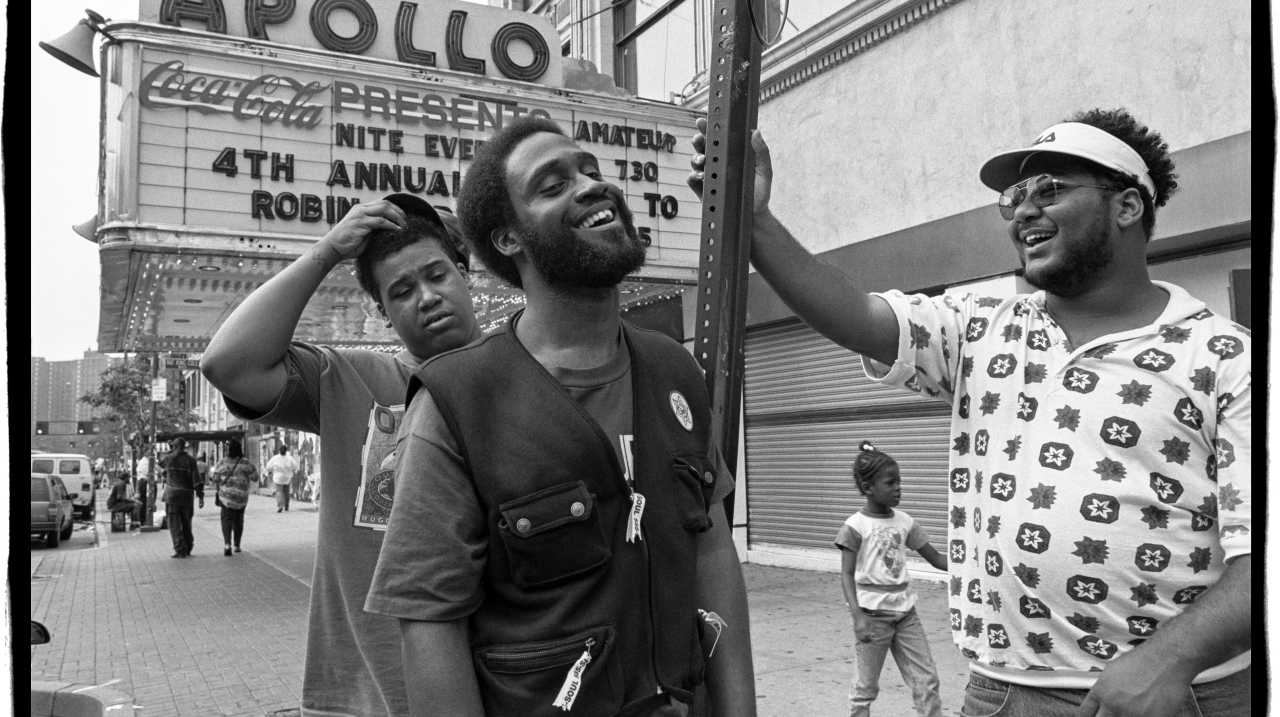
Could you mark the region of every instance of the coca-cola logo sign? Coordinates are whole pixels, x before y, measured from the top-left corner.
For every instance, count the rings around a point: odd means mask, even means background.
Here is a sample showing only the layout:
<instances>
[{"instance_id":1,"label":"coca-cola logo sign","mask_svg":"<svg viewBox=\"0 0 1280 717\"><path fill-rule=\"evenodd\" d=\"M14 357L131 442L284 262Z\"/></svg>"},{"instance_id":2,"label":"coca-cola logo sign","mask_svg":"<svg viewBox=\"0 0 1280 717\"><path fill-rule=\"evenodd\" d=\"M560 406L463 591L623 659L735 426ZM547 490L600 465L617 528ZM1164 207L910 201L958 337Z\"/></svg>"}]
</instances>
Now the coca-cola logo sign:
<instances>
[{"instance_id":1,"label":"coca-cola logo sign","mask_svg":"<svg viewBox=\"0 0 1280 717\"><path fill-rule=\"evenodd\" d=\"M257 119L267 123L276 122L286 127L313 128L322 121L325 105L312 101L332 86L314 81L305 83L287 76L271 73L248 79L219 76L188 71L181 60L173 60L157 65L143 77L138 91L141 106L154 109L175 108L189 109L204 113L229 113L237 119L248 120Z\"/></svg>"}]
</instances>

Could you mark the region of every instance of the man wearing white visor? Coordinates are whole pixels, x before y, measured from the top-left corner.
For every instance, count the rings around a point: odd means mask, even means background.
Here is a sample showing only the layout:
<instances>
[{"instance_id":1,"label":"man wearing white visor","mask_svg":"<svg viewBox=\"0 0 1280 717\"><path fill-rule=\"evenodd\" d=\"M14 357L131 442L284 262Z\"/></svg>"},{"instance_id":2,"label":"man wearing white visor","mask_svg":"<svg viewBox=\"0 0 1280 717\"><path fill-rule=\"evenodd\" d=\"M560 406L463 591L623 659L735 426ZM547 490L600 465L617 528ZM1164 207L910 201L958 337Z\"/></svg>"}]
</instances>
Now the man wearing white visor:
<instances>
[{"instance_id":1,"label":"man wearing white visor","mask_svg":"<svg viewBox=\"0 0 1280 717\"><path fill-rule=\"evenodd\" d=\"M1033 293L1005 298L864 293L841 271L812 256L769 211L772 172L768 149L758 132L752 138L756 161L752 263L791 309L817 331L862 356L866 372L879 380L952 403L949 497L950 614L954 640L972 666L962 715L1095 716L1249 715L1251 623L1251 348L1249 332L1174 285L1151 280L1145 261L1156 213L1177 187L1165 141L1122 110L1090 110L1043 131L1028 147L997 154L981 166L980 181L1000 194L997 205ZM704 157L695 154L689 184L700 192ZM694 149L702 151L704 125L700 119Z\"/></svg>"}]
</instances>

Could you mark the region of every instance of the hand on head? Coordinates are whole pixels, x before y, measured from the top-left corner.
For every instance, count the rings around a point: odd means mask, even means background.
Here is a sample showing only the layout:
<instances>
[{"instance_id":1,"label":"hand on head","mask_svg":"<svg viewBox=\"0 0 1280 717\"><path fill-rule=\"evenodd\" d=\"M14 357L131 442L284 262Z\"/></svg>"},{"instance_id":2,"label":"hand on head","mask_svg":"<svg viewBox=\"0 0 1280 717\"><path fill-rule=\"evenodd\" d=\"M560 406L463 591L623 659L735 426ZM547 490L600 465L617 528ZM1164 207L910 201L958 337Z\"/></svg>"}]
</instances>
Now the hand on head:
<instances>
[{"instance_id":1,"label":"hand on head","mask_svg":"<svg viewBox=\"0 0 1280 717\"><path fill-rule=\"evenodd\" d=\"M340 259L354 258L362 252L370 235L376 231L393 230L405 226L407 218L403 210L394 204L382 199L355 205L347 213L320 241L332 248Z\"/></svg>"},{"instance_id":2,"label":"hand on head","mask_svg":"<svg viewBox=\"0 0 1280 717\"><path fill-rule=\"evenodd\" d=\"M754 155L755 176L753 210L754 214L762 214L768 210L773 175L770 151L759 129L754 129L751 136L751 145ZM707 122L706 118L698 118L695 122L696 131L692 139L693 154L690 161L691 169L686 182L699 198L703 198L705 167L707 158L706 149L706 136Z\"/></svg>"}]
</instances>

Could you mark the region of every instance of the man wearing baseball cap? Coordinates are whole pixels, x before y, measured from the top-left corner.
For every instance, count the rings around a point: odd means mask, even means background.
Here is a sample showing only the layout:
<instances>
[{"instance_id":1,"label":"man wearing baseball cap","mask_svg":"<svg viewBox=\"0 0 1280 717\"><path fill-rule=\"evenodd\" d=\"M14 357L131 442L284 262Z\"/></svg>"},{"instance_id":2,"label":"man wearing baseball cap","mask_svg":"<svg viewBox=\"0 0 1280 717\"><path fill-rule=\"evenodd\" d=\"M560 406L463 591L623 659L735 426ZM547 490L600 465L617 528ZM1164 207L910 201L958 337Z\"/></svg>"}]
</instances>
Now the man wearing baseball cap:
<instances>
[{"instance_id":1,"label":"man wearing baseball cap","mask_svg":"<svg viewBox=\"0 0 1280 717\"><path fill-rule=\"evenodd\" d=\"M1123 110L1090 110L1042 131L1028 146L994 155L978 171L982 183L999 193L997 206L1027 281L1039 292L1007 298L862 292L841 271L811 256L773 215L769 207L772 172L768 149L758 132L752 138L756 161L752 263L796 314L830 339L862 355L868 376L948 402L953 407L949 481L950 614L954 640L972 666L962 714L1062 716L1246 715L1250 712L1251 386L1249 333L1176 286L1150 279L1145 255L1157 212L1177 188L1166 144ZM700 192L704 157L695 154L689 185ZM703 152L702 119L694 150Z\"/></svg>"},{"instance_id":2,"label":"man wearing baseball cap","mask_svg":"<svg viewBox=\"0 0 1280 717\"><path fill-rule=\"evenodd\" d=\"M222 393L231 412L245 419L319 434L323 488L312 588L301 715L407 715L398 621L361 610L382 542L392 495L389 471L410 374L427 359L480 337L469 293L468 257L452 215L445 219L425 200L407 193L354 206L323 238L247 297L218 330L203 356L201 370ZM326 275L346 259L354 259L357 278L379 317L405 345L397 354L290 342L304 309Z\"/></svg>"}]
</instances>

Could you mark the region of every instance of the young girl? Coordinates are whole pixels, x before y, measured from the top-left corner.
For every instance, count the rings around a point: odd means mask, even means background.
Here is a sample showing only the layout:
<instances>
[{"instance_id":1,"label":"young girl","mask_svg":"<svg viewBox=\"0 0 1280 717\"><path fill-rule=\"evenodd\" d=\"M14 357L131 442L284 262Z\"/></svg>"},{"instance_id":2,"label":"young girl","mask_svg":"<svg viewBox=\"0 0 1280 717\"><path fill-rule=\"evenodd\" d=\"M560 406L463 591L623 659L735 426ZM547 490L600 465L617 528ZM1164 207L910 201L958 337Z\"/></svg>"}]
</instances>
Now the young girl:
<instances>
[{"instance_id":1,"label":"young girl","mask_svg":"<svg viewBox=\"0 0 1280 717\"><path fill-rule=\"evenodd\" d=\"M856 672L850 695L852 717L867 717L879 690L879 677L887 652L891 651L912 694L917 714L929 717L941 717L939 682L922 623L915 610L917 597L910 585L905 563L906 549L911 548L938 570L947 570L945 560L931 544L922 527L903 511L893 509L900 501L900 480L898 463L866 441L853 465L853 479L866 500L864 508L844 521L837 534L834 544L841 549L843 590L853 618L856 640Z\"/></svg>"}]
</instances>

